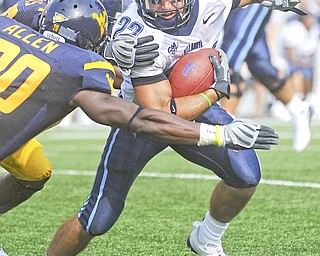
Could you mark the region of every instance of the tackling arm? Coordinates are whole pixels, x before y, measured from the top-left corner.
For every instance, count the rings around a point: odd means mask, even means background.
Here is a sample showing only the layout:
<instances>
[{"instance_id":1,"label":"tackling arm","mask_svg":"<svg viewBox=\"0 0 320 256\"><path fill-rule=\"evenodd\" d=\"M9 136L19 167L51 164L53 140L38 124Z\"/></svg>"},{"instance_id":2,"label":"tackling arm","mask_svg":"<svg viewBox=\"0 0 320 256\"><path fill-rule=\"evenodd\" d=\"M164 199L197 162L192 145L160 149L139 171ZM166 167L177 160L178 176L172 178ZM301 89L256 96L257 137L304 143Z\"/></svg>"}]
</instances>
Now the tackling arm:
<instances>
[{"instance_id":1,"label":"tackling arm","mask_svg":"<svg viewBox=\"0 0 320 256\"><path fill-rule=\"evenodd\" d=\"M214 145L226 147L234 149L245 149L249 148L256 149L270 149L271 145L277 144L278 136L271 128L254 124L251 122L239 121L226 125L218 125L214 126L201 123L190 122L174 115L157 110L151 109L141 109L135 104L126 100L103 93L87 90L83 90L76 95L70 104L73 106L80 106L85 113L94 121L103 124L128 129L132 132L148 136L161 141L173 144L190 144L202 146L209 145Z\"/></svg>"},{"instance_id":2,"label":"tackling arm","mask_svg":"<svg viewBox=\"0 0 320 256\"><path fill-rule=\"evenodd\" d=\"M166 141L170 143L185 144L197 144L200 137L200 124L187 121L173 115L158 110L144 109L138 113L136 113L139 106L129 101L100 92L85 90L81 90L74 98L71 103L72 106L79 106L93 121L102 124L127 129L128 123L130 120L130 131L137 133L146 135L162 141ZM136 116L132 119L135 114Z\"/></svg>"}]
</instances>

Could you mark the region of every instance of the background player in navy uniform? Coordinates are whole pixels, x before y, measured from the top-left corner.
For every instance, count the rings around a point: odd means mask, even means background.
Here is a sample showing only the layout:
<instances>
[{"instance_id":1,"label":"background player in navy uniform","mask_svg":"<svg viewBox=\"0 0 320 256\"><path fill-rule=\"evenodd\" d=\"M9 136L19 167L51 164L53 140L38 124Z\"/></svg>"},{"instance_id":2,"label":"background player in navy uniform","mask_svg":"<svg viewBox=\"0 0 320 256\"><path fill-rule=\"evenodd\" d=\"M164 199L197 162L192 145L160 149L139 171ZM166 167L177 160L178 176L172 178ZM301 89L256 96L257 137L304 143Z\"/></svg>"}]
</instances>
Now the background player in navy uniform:
<instances>
[{"instance_id":1,"label":"background player in navy uniform","mask_svg":"<svg viewBox=\"0 0 320 256\"><path fill-rule=\"evenodd\" d=\"M47 158L41 145L34 137L21 148L4 159L0 163L1 166L10 172L9 174L0 175L0 215L5 212L13 208L30 197L36 192L42 189L47 181L50 177L52 172L52 165ZM39 18L48 0L40 0L34 1L26 0L22 0L10 8L1 15L13 18L22 23L39 31ZM135 51L136 54L128 54L125 50L122 54L139 58L139 65L151 63L144 56L147 51L140 55L138 51ZM142 40L141 42L125 41L125 44L130 46L134 49L139 46L146 47L145 43L149 40ZM111 8L118 8L116 4L112 5L105 5L111 14L116 13L116 11L111 12ZM124 49L120 44L114 48L120 51ZM133 57L129 62L134 62L137 60ZM9 181L12 185L11 189L7 184ZM151 45L151 49L155 48Z\"/></svg>"},{"instance_id":2,"label":"background player in navy uniform","mask_svg":"<svg viewBox=\"0 0 320 256\"><path fill-rule=\"evenodd\" d=\"M292 118L292 122L294 133L293 149L298 152L303 151L307 146L311 138L311 134L309 124L311 116L311 110L310 105L307 101L302 101L296 93L290 76L291 74L281 76L280 71L273 66L271 62L270 55L266 39L265 27L271 16L271 10L258 4L254 4L246 7L233 10L230 14L224 28L224 35L221 47L226 53L228 58L232 82L231 87L232 96L230 101L222 98L221 106L234 116L235 111L243 92L240 85L242 81L239 73L242 64L246 62L251 74L269 90L279 100L287 107Z\"/></svg>"},{"instance_id":3,"label":"background player in navy uniform","mask_svg":"<svg viewBox=\"0 0 320 256\"><path fill-rule=\"evenodd\" d=\"M173 113L187 119L199 122L226 124L232 123L232 118L217 105L213 103L228 93L227 77L222 77L221 83L214 84L211 89L205 91L206 99L199 95L171 99L171 87L166 75L178 59L189 51L203 47L214 47L224 23L232 7L236 7L240 2L226 1L207 1L191 0L171 1L167 0L159 1L152 0L142 1L138 0L126 9L114 27L112 35L116 38L125 33L133 33L139 36L152 34L159 44L160 55L152 66L141 68L135 67L130 70L130 76L125 76L124 82L121 87L121 95L125 98L143 105ZM133 136L124 130L113 128L102 156L93 188L87 200L78 213L67 220L58 230L47 252L48 256L59 255L74 255L82 251L94 236L103 234L111 228L122 212L127 194L135 179L149 160L169 144L153 142L140 136ZM253 194L261 176L260 164L258 158L253 150L237 151L220 148L214 146L202 148L190 146L170 146L176 151L187 159L213 171L222 179L213 191L210 203L210 210L202 222L197 222L188 242L193 251L201 255L225 255L220 240L230 221L241 212ZM289 10L298 2L280 3L278 7L273 1L263 1L265 5L282 10ZM245 0L240 3L245 4Z\"/></svg>"}]
</instances>

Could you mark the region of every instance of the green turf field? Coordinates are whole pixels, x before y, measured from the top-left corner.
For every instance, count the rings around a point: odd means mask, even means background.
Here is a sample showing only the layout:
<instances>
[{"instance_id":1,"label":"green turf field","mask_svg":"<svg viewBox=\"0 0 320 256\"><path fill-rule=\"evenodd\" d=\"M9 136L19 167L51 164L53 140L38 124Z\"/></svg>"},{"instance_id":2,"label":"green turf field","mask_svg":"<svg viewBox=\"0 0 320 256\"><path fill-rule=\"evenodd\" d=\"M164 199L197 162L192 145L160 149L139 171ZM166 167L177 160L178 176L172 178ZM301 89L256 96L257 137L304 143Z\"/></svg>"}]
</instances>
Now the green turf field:
<instances>
[{"instance_id":1,"label":"green turf field","mask_svg":"<svg viewBox=\"0 0 320 256\"><path fill-rule=\"evenodd\" d=\"M281 136L280 145L267 152L258 151L263 168L263 179L248 207L232 222L223 239L224 250L230 256L247 255L256 256L272 255L291 256L313 256L320 255L320 240L319 236L320 224L320 138L319 123L312 126L313 141L305 152L298 154L291 151L292 138L290 125L274 122L268 124L273 126ZM95 239L81 255L100 256L108 255L115 256L174 256L191 255L185 244L186 239L192 228L193 221L201 219L207 210L210 193L217 180L211 173L184 160L172 151L168 150L163 152L151 161L136 181L128 197L125 209L116 225L105 235ZM58 226L67 218L79 209L89 192L94 177L93 175L108 132L99 126L92 131L87 128L77 129L56 127L39 136L54 167L55 173L44 189L28 201L0 218L0 246L11 256L30 256L45 255L45 251ZM77 171L71 174L69 170Z\"/></svg>"}]
</instances>

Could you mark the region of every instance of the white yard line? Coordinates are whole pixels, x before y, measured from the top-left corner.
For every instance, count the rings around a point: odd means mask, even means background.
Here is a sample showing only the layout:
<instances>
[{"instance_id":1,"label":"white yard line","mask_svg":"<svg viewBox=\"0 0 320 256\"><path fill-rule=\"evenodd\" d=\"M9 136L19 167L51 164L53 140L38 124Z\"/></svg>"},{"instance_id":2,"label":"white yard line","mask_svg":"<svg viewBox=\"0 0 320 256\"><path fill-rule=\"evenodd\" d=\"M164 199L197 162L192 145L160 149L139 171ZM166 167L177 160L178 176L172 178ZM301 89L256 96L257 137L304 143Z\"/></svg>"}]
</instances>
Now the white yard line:
<instances>
[{"instance_id":1,"label":"white yard line","mask_svg":"<svg viewBox=\"0 0 320 256\"><path fill-rule=\"evenodd\" d=\"M188 179L192 179L215 180L219 180L219 178L213 175L197 174L179 174L165 173L147 172L143 172L139 175L143 177L166 178ZM283 180L273 180L261 179L260 184L274 185L279 186L302 187L313 188L320 189L320 184L318 183L304 182L299 182ZM91 171L87 171L67 170L58 170L53 172L55 173L53 174L66 175L85 175L90 176L95 175L95 172Z\"/></svg>"}]
</instances>

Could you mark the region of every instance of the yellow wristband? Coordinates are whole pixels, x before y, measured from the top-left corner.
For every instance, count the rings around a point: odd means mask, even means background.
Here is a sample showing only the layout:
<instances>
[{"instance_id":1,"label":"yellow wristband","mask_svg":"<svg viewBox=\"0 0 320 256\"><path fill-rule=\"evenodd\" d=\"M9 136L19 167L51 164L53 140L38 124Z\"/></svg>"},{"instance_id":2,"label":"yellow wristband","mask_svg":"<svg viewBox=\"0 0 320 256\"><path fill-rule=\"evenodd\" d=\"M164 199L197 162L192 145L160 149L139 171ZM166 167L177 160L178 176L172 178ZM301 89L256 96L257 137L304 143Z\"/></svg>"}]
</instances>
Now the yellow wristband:
<instances>
[{"instance_id":1,"label":"yellow wristband","mask_svg":"<svg viewBox=\"0 0 320 256\"><path fill-rule=\"evenodd\" d=\"M206 100L210 108L212 105L212 103L210 99L206 94L202 93L199 94L199 95Z\"/></svg>"},{"instance_id":2,"label":"yellow wristband","mask_svg":"<svg viewBox=\"0 0 320 256\"><path fill-rule=\"evenodd\" d=\"M223 146L223 142L221 136L221 126L219 125L214 126L216 127L216 132L215 145L219 146L219 147Z\"/></svg>"}]
</instances>

